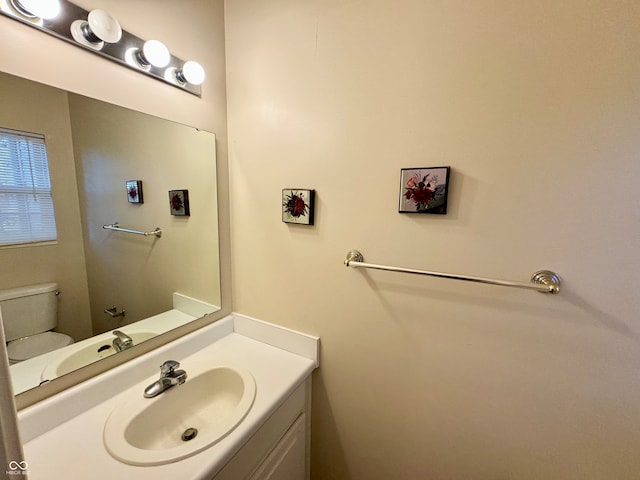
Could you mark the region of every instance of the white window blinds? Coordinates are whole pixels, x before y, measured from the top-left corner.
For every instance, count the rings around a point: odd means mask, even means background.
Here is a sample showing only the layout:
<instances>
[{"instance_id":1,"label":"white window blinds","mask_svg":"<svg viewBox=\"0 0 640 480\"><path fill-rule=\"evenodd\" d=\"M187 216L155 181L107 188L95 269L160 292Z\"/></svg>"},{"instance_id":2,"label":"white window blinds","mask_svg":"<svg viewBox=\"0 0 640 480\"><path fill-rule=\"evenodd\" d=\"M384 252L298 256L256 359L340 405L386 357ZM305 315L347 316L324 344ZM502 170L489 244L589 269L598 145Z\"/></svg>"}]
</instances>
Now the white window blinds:
<instances>
[{"instance_id":1,"label":"white window blinds","mask_svg":"<svg viewBox=\"0 0 640 480\"><path fill-rule=\"evenodd\" d=\"M0 129L0 246L40 242L56 240L57 236L46 148L43 135Z\"/></svg>"}]
</instances>

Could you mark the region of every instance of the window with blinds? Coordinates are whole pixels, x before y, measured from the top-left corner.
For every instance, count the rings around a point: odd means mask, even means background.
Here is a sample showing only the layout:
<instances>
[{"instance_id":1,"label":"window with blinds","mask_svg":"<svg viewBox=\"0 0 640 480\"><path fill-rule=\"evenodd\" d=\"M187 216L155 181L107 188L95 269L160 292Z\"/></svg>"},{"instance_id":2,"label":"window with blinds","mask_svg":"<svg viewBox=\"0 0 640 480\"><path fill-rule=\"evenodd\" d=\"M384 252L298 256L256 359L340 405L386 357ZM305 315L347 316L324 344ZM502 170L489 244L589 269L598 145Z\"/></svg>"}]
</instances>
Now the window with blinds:
<instances>
[{"instance_id":1,"label":"window with blinds","mask_svg":"<svg viewBox=\"0 0 640 480\"><path fill-rule=\"evenodd\" d=\"M57 235L46 148L43 135L4 129L0 129L0 246L27 244L57 240Z\"/></svg>"}]
</instances>

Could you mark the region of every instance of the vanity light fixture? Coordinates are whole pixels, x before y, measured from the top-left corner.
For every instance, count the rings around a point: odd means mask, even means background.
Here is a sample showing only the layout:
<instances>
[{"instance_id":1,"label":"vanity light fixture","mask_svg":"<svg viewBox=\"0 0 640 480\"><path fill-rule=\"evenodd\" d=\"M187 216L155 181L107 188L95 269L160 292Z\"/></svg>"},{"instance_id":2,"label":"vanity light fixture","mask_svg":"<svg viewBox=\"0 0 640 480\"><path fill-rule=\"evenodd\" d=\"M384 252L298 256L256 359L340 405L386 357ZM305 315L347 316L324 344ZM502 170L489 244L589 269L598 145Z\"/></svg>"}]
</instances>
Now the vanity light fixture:
<instances>
[{"instance_id":1,"label":"vanity light fixture","mask_svg":"<svg viewBox=\"0 0 640 480\"><path fill-rule=\"evenodd\" d=\"M11 5L15 8L16 11L30 19L40 19L47 20L55 18L60 13L60 4L58 0L10 0Z\"/></svg>"},{"instance_id":2,"label":"vanity light fixture","mask_svg":"<svg viewBox=\"0 0 640 480\"><path fill-rule=\"evenodd\" d=\"M175 71L175 76L178 81L183 84L188 83L194 85L201 85L204 81L205 77L205 73L204 69L198 62L189 60L185 63L182 68Z\"/></svg>"},{"instance_id":3,"label":"vanity light fixture","mask_svg":"<svg viewBox=\"0 0 640 480\"><path fill-rule=\"evenodd\" d=\"M133 47L126 50L125 55L125 60L128 64L145 71L149 72L152 67L163 68L168 66L171 61L171 55L167 47L161 42L157 40L150 40L145 42L142 48Z\"/></svg>"},{"instance_id":4,"label":"vanity light fixture","mask_svg":"<svg viewBox=\"0 0 640 480\"><path fill-rule=\"evenodd\" d=\"M171 57L169 50L163 43L157 40L150 40L145 42L142 49L137 51L136 57L141 64L152 65L161 68L165 67L169 64Z\"/></svg>"},{"instance_id":5,"label":"vanity light fixture","mask_svg":"<svg viewBox=\"0 0 640 480\"><path fill-rule=\"evenodd\" d=\"M83 45L96 50L100 50L104 47L105 43L117 43L122 37L122 29L118 20L106 11L100 9L96 9L89 12L87 20L76 20L71 23L71 33L74 39L79 43Z\"/></svg>"},{"instance_id":6,"label":"vanity light fixture","mask_svg":"<svg viewBox=\"0 0 640 480\"><path fill-rule=\"evenodd\" d=\"M54 36L139 72L197 96L201 95L201 85L205 78L205 70L198 62L186 61L172 55L167 47L158 40L145 40L123 29L117 19L105 10L99 9L87 10L68 0L0 0L0 14Z\"/></svg>"}]
</instances>

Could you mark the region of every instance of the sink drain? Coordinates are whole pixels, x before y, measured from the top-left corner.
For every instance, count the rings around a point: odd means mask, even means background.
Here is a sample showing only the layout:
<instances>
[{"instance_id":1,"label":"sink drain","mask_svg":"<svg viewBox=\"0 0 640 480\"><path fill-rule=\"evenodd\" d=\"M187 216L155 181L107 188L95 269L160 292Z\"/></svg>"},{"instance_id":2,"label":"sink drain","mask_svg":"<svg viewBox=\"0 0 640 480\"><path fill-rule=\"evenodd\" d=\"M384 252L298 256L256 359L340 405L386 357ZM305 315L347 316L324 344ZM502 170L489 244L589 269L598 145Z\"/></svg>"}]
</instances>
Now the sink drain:
<instances>
[{"instance_id":1,"label":"sink drain","mask_svg":"<svg viewBox=\"0 0 640 480\"><path fill-rule=\"evenodd\" d=\"M198 432L199 431L195 428L189 428L184 431L184 432L181 437L182 440L186 442L191 440L197 436Z\"/></svg>"}]
</instances>

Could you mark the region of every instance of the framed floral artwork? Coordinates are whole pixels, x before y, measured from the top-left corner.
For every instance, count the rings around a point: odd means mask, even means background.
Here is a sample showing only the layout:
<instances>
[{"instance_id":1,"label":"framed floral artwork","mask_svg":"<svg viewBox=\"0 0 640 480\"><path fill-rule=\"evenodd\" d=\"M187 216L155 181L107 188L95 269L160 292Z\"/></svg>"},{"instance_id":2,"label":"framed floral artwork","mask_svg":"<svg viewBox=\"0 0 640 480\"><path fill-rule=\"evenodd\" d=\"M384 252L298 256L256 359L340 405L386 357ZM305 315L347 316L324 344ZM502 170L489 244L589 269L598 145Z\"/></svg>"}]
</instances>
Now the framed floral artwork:
<instances>
[{"instance_id":1,"label":"framed floral artwork","mask_svg":"<svg viewBox=\"0 0 640 480\"><path fill-rule=\"evenodd\" d=\"M142 181L140 180L130 180L126 182L126 188L128 201L131 203L135 203L142 204L143 200Z\"/></svg>"},{"instance_id":2,"label":"framed floral artwork","mask_svg":"<svg viewBox=\"0 0 640 480\"><path fill-rule=\"evenodd\" d=\"M188 190L184 189L182 190L175 190L169 191L170 209L171 215L178 216L190 216L189 197Z\"/></svg>"},{"instance_id":3,"label":"framed floral artwork","mask_svg":"<svg viewBox=\"0 0 640 480\"><path fill-rule=\"evenodd\" d=\"M288 188L282 190L282 221L286 223L309 225L314 225L314 203L315 191L308 189L296 189Z\"/></svg>"},{"instance_id":4,"label":"framed floral artwork","mask_svg":"<svg viewBox=\"0 0 640 480\"><path fill-rule=\"evenodd\" d=\"M447 210L447 202L450 171L449 165L442 167L412 168L401 169L401 180L399 202L399 213L417 213L446 214Z\"/></svg>"}]
</instances>

